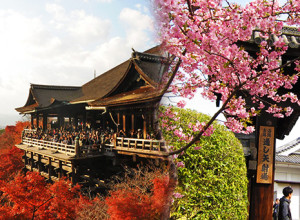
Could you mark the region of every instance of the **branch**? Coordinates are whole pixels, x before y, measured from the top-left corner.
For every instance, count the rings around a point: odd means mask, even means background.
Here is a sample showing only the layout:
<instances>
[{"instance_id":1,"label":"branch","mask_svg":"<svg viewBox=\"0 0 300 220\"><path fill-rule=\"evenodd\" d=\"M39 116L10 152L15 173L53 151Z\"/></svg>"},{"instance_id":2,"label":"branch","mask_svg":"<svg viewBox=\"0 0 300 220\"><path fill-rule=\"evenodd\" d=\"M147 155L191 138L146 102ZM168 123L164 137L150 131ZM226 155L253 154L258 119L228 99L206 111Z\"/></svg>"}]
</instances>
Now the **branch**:
<instances>
[{"instance_id":1,"label":"branch","mask_svg":"<svg viewBox=\"0 0 300 220\"><path fill-rule=\"evenodd\" d=\"M177 150L170 152L169 151L169 155L179 154L180 153L187 149L195 143L200 140L200 139L203 134L216 119L219 115L219 114L223 112L223 111L226 107L229 102L239 90L244 84L236 88L230 95L223 104L221 108L217 111L205 126L190 142L181 148Z\"/></svg>"},{"instance_id":2,"label":"branch","mask_svg":"<svg viewBox=\"0 0 300 220\"><path fill-rule=\"evenodd\" d=\"M187 2L188 7L191 17L195 16L194 15L190 1L191 0L186 0Z\"/></svg>"},{"instance_id":3,"label":"branch","mask_svg":"<svg viewBox=\"0 0 300 220\"><path fill-rule=\"evenodd\" d=\"M52 199L55 197L53 196L50 197L50 198L40 205L36 207L37 206L33 205L34 209L33 211L32 220L33 220L35 216L35 212L41 207L47 203Z\"/></svg>"},{"instance_id":4,"label":"branch","mask_svg":"<svg viewBox=\"0 0 300 220\"><path fill-rule=\"evenodd\" d=\"M163 95L167 90L171 84L175 77L177 72L178 72L180 66L182 62L182 61L179 57L179 59L172 73L170 78L164 88L162 92ZM186 51L186 49L181 53L184 55L185 55Z\"/></svg>"},{"instance_id":5,"label":"branch","mask_svg":"<svg viewBox=\"0 0 300 220\"><path fill-rule=\"evenodd\" d=\"M203 134L216 119L220 114L221 113L225 110L227 105L230 101L237 93L246 83L247 81L245 81L237 87L235 89L226 100L223 104L221 108L217 111L205 126L190 142L181 148L177 150L171 152L170 151L168 155L172 155L181 153L182 152L187 149L195 143L200 140L200 139ZM300 60L300 57L298 57L291 61L290 61L283 65L277 68L270 70L271 72L276 71L279 69L283 68L291 63L296 62L294 61ZM262 71L255 76L256 77L251 77L248 81L251 80L252 80L263 74L263 71Z\"/></svg>"},{"instance_id":6,"label":"branch","mask_svg":"<svg viewBox=\"0 0 300 220\"><path fill-rule=\"evenodd\" d=\"M231 10L233 10L232 6L231 5L228 0L225 0L225 1Z\"/></svg>"}]
</instances>

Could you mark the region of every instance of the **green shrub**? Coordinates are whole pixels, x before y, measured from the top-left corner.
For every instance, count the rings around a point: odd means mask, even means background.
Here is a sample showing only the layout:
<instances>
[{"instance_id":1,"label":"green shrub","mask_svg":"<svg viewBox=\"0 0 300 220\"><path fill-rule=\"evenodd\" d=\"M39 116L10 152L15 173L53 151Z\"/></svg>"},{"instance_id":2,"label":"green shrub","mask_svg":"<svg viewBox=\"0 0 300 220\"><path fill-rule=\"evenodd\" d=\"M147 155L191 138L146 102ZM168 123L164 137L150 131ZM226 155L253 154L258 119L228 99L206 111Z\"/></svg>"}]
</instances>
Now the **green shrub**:
<instances>
[{"instance_id":1,"label":"green shrub","mask_svg":"<svg viewBox=\"0 0 300 220\"><path fill-rule=\"evenodd\" d=\"M178 168L178 183L177 192L184 196L174 200L171 216L175 219L246 219L248 215L247 210L247 185L246 166L242 146L238 139L225 126L214 123L215 132L210 136L202 137L198 143L192 146L183 154L179 155L176 161L179 163L183 162L186 166ZM171 125L180 126L185 134L194 134L193 130L189 127L189 123L197 121L204 122L209 120L209 116L190 110L172 107L172 111L178 112L178 118L174 117L168 119L161 117L161 120L167 119ZM174 130L167 131L164 127L163 131L164 139L172 146L177 149L183 146L184 142L174 135ZM166 107L162 107L160 111L165 111Z\"/></svg>"}]
</instances>

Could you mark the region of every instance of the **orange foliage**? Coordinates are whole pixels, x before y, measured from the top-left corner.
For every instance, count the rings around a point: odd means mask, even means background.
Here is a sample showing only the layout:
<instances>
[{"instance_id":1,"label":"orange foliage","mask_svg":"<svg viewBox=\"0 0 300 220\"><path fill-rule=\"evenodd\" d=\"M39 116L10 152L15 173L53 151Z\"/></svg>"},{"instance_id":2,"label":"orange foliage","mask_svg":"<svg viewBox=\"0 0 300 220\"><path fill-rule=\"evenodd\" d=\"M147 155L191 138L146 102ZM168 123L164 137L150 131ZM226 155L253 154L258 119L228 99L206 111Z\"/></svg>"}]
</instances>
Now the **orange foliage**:
<instances>
[{"instance_id":1,"label":"orange foliage","mask_svg":"<svg viewBox=\"0 0 300 220\"><path fill-rule=\"evenodd\" d=\"M1 187L0 189L3 193L0 208L0 219L75 219L77 211L86 200L80 196L79 186L71 187L71 183L63 179L51 185L46 183L44 178L35 172L28 172L26 176L20 174L13 180Z\"/></svg>"},{"instance_id":2,"label":"orange foliage","mask_svg":"<svg viewBox=\"0 0 300 220\"><path fill-rule=\"evenodd\" d=\"M150 194L146 194L142 192L139 188L125 189L119 189L113 192L112 192L110 196L106 198L106 204L109 206L107 211L110 216L112 220L137 220L142 219L147 220L160 219L167 205L166 202L169 195L172 191L169 186L169 178L166 176L162 176L153 179L153 187Z\"/></svg>"},{"instance_id":3,"label":"orange foliage","mask_svg":"<svg viewBox=\"0 0 300 220\"><path fill-rule=\"evenodd\" d=\"M1 151L0 158L0 184L1 186L1 182L5 182L9 181L21 170L24 165L22 161L22 159L23 151L15 147L12 147L14 148L3 150Z\"/></svg>"},{"instance_id":4,"label":"orange foliage","mask_svg":"<svg viewBox=\"0 0 300 220\"><path fill-rule=\"evenodd\" d=\"M35 172L28 172L26 176L25 176L19 172L23 166L22 159L23 151L13 146L21 142L21 134L25 126L29 126L29 122L17 122L15 126L7 126L4 133L0 137L0 220L9 219L75 219L77 211L81 206L82 204L88 202L80 195L79 186L72 187L70 182L63 179L51 185L46 183L44 178Z\"/></svg>"},{"instance_id":5,"label":"orange foliage","mask_svg":"<svg viewBox=\"0 0 300 220\"><path fill-rule=\"evenodd\" d=\"M8 126L5 128L5 132L1 135L0 136L0 185L2 181L10 181L21 169L23 167L22 158L23 151L13 146L21 142L21 134L24 128L24 127L29 126L29 122L19 122L21 121L17 122L15 126Z\"/></svg>"},{"instance_id":6,"label":"orange foliage","mask_svg":"<svg viewBox=\"0 0 300 220\"><path fill-rule=\"evenodd\" d=\"M19 144L21 141L21 135L24 128L30 125L30 124L28 121L24 122L18 121L15 126L6 126L5 131L1 136L0 134L0 150L3 149L8 149L12 147L16 144Z\"/></svg>"}]
</instances>

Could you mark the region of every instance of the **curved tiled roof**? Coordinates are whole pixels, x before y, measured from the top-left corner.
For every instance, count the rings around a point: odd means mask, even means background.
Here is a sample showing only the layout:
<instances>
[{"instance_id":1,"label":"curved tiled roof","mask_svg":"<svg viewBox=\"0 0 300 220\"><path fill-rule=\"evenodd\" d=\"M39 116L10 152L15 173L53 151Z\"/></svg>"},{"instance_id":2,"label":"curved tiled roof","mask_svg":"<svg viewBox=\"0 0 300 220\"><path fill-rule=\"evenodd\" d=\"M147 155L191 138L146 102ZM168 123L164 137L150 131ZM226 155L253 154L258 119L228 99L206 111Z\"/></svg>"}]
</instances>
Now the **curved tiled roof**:
<instances>
[{"instance_id":1,"label":"curved tiled roof","mask_svg":"<svg viewBox=\"0 0 300 220\"><path fill-rule=\"evenodd\" d=\"M21 113L29 113L34 110L43 109L51 106L54 102L64 104L71 103L69 104L90 103L96 100L98 101L111 95L110 101L116 100L117 101L121 101L119 96L115 97L116 93L113 93L121 83L126 84L124 80L128 74L130 70L137 72L144 81L153 88L156 88L161 80L163 71L165 71L167 64L165 59L161 55L160 47L159 46L149 49L143 53L141 53L134 51L131 58L115 67L102 74L80 87L70 86L63 86L45 85L31 84L28 98L26 104L20 108L16 108L17 111ZM150 91L151 97L158 97L154 91ZM143 99L140 92L140 95L134 97ZM130 100L132 94L128 93L129 96L127 100Z\"/></svg>"},{"instance_id":2,"label":"curved tiled roof","mask_svg":"<svg viewBox=\"0 0 300 220\"><path fill-rule=\"evenodd\" d=\"M296 139L276 149L276 157L275 155L276 162L293 163L300 163L300 137Z\"/></svg>"},{"instance_id":3,"label":"curved tiled roof","mask_svg":"<svg viewBox=\"0 0 300 220\"><path fill-rule=\"evenodd\" d=\"M23 107L19 108L16 108L17 111L21 113L25 113L31 111L32 111L37 108L42 108L50 106L54 101L64 102L68 102L82 95L81 88L82 87L68 86L63 86L47 85L31 84L28 98L26 103Z\"/></svg>"},{"instance_id":4,"label":"curved tiled roof","mask_svg":"<svg viewBox=\"0 0 300 220\"><path fill-rule=\"evenodd\" d=\"M158 46L146 51L142 53L137 52L133 52L132 58L111 69L92 80L88 82L82 86L82 91L83 95L76 99L71 101L71 103L78 103L83 102L88 103L106 97L113 92L124 79L133 64L135 67L142 76L144 80L151 84L156 84L152 82L159 82L161 78L161 75L159 75L158 66L161 66L161 61L160 63L156 61L157 59L161 60L163 58L160 56L161 52L159 46ZM141 59L136 59L136 54L140 54ZM150 56L152 58L149 62ZM135 64L138 63L139 67Z\"/></svg>"},{"instance_id":5,"label":"curved tiled roof","mask_svg":"<svg viewBox=\"0 0 300 220\"><path fill-rule=\"evenodd\" d=\"M284 156L276 155L275 160L277 161L275 162L291 163L300 164L300 155L296 155Z\"/></svg>"},{"instance_id":6,"label":"curved tiled roof","mask_svg":"<svg viewBox=\"0 0 300 220\"><path fill-rule=\"evenodd\" d=\"M156 89L152 87L148 86L147 87L141 88L131 91L119 94L109 97L97 100L91 103L88 103L92 106L103 106L107 107L109 106L134 104L135 102L142 103L152 101L161 98L163 94L162 91L164 90L160 89Z\"/></svg>"},{"instance_id":7,"label":"curved tiled roof","mask_svg":"<svg viewBox=\"0 0 300 220\"><path fill-rule=\"evenodd\" d=\"M79 97L71 101L71 103L76 103L93 101L96 99L101 98L105 96L113 90L125 76L129 67L130 63L130 60L128 60L100 75L94 79L88 82L82 86L82 96Z\"/></svg>"},{"instance_id":8,"label":"curved tiled roof","mask_svg":"<svg viewBox=\"0 0 300 220\"><path fill-rule=\"evenodd\" d=\"M281 29L283 39L286 44L291 48L299 48L300 44L300 33L296 27L283 27L282 31ZM260 32L261 31L258 30L254 31L252 36L250 40L250 42L254 43L259 44L263 41L263 38L260 37ZM271 41L274 42L278 40L278 37L273 35L271 35Z\"/></svg>"}]
</instances>

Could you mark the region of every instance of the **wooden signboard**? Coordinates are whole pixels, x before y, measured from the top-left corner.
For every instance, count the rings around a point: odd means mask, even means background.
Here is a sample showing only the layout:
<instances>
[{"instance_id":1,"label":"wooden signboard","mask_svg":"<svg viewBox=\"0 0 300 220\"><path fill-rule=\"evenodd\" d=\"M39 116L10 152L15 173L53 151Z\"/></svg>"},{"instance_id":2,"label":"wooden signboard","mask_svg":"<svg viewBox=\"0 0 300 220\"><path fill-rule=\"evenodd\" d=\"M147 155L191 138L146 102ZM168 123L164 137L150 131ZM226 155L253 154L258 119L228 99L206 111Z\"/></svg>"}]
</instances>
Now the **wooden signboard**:
<instances>
[{"instance_id":1,"label":"wooden signboard","mask_svg":"<svg viewBox=\"0 0 300 220\"><path fill-rule=\"evenodd\" d=\"M259 138L258 153L257 177L257 183L270 184L272 183L273 175L273 161L274 141L274 135L275 135L274 131L274 127L266 126L260 126Z\"/></svg>"}]
</instances>

